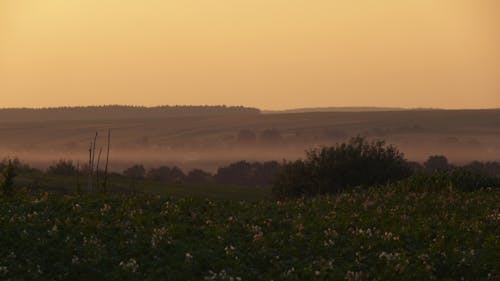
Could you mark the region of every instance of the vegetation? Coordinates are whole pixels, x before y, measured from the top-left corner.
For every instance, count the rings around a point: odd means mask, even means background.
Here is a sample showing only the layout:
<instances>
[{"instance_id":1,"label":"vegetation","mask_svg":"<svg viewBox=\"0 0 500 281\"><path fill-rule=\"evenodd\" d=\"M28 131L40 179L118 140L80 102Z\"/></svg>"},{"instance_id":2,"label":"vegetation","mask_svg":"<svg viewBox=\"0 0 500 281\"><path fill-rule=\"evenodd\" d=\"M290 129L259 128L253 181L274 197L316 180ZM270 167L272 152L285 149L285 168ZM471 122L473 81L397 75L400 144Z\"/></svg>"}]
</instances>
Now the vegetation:
<instances>
[{"instance_id":1,"label":"vegetation","mask_svg":"<svg viewBox=\"0 0 500 281\"><path fill-rule=\"evenodd\" d=\"M72 120L121 119L129 119L133 116L141 115L141 118L159 118L163 117L196 116L239 115L256 115L260 113L260 109L238 106L159 106L152 107L136 106L111 105L107 106L94 106L72 107L34 108L6 108L0 109L0 119L4 121L12 121L16 122L34 120L40 121L63 120Z\"/></svg>"},{"instance_id":2,"label":"vegetation","mask_svg":"<svg viewBox=\"0 0 500 281\"><path fill-rule=\"evenodd\" d=\"M0 280L268 280L499 280L498 254L500 250L498 237L500 218L498 207L500 196L498 189L477 191L468 193L456 191L419 192L405 191L395 186L350 191L331 196L283 201L267 201L251 202L162 197L147 195L80 195L62 196L43 193L33 196L0 197Z\"/></svg>"},{"instance_id":3,"label":"vegetation","mask_svg":"<svg viewBox=\"0 0 500 281\"><path fill-rule=\"evenodd\" d=\"M300 160L287 164L274 185L273 192L277 197L304 196L341 192L347 188L385 184L392 181L397 181L408 177L412 174L410 166L402 153L392 146L386 145L384 141L378 141L368 142L365 138L357 137L352 139L347 143L338 144L334 146L311 150L307 153L307 160Z\"/></svg>"},{"instance_id":4,"label":"vegetation","mask_svg":"<svg viewBox=\"0 0 500 281\"><path fill-rule=\"evenodd\" d=\"M76 175L78 171L77 170L77 166L76 168L71 160L64 160L62 159L52 165L47 169L47 173L52 174L61 175L65 175L69 176Z\"/></svg>"},{"instance_id":5,"label":"vegetation","mask_svg":"<svg viewBox=\"0 0 500 281\"><path fill-rule=\"evenodd\" d=\"M1 172L0 185L0 194L9 195L10 195L14 192L13 187L14 183L14 179L17 175L16 173L14 164L9 160L7 165L4 166Z\"/></svg>"}]
</instances>

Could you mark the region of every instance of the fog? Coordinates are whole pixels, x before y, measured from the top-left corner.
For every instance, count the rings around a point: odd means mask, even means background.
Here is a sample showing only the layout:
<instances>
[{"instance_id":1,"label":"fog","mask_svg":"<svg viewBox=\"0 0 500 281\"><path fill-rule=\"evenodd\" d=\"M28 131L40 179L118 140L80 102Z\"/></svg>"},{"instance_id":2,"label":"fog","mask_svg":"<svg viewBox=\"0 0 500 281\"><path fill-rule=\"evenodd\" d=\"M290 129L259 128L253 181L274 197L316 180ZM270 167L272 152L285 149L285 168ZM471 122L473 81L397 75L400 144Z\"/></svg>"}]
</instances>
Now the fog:
<instances>
[{"instance_id":1,"label":"fog","mask_svg":"<svg viewBox=\"0 0 500 281\"><path fill-rule=\"evenodd\" d=\"M199 168L214 172L219 167L238 161L294 160L305 156L305 150L348 141L350 137L364 136L370 139L381 139L399 148L409 160L423 162L431 155L445 155L452 163L463 164L474 160L485 161L500 161L500 110L411 110L356 112L312 112L265 114L240 108L236 110L224 107L188 108L138 109L100 107L72 111L71 107L63 110L38 110L0 111L0 116L20 117L0 120L0 159L17 157L22 161L34 167L43 169L60 159L70 160L81 165L88 163L89 145L97 132L96 154L102 148L105 152L107 145L107 132L111 130L110 169L119 172L133 164L143 164L148 168L164 165L175 165L185 170ZM81 110L92 112L81 117ZM185 113L178 115L179 109ZM190 114L194 109L197 114Z\"/></svg>"}]
</instances>

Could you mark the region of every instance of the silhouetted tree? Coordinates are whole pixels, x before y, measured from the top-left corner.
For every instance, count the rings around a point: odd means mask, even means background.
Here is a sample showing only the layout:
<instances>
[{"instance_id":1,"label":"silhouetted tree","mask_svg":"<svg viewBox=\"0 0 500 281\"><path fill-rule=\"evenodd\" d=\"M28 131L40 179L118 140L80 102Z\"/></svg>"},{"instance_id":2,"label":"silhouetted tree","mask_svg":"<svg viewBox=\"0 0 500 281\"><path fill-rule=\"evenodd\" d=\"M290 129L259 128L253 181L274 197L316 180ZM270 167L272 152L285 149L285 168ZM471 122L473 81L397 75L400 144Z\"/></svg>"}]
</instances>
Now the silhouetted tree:
<instances>
[{"instance_id":1,"label":"silhouetted tree","mask_svg":"<svg viewBox=\"0 0 500 281\"><path fill-rule=\"evenodd\" d=\"M185 176L183 172L180 168L176 167L175 166L171 168L166 166L162 166L160 167L151 169L148 171L147 178L150 179L159 181L172 183L177 182L181 182L184 180Z\"/></svg>"},{"instance_id":2,"label":"silhouetted tree","mask_svg":"<svg viewBox=\"0 0 500 281\"><path fill-rule=\"evenodd\" d=\"M225 184L248 185L249 182L252 176L252 168L251 164L245 161L238 161L240 162L233 163L226 167L219 168L216 175L215 174L215 179L217 183Z\"/></svg>"},{"instance_id":3,"label":"silhouetted tree","mask_svg":"<svg viewBox=\"0 0 500 281\"><path fill-rule=\"evenodd\" d=\"M144 179L146 171L143 165L134 165L130 167L123 171L124 176L134 179Z\"/></svg>"},{"instance_id":4,"label":"silhouetted tree","mask_svg":"<svg viewBox=\"0 0 500 281\"><path fill-rule=\"evenodd\" d=\"M200 169L194 169L189 172L186 177L186 182L190 183L201 184L205 184L210 183L213 181L213 177L211 174Z\"/></svg>"},{"instance_id":5,"label":"silhouetted tree","mask_svg":"<svg viewBox=\"0 0 500 281\"><path fill-rule=\"evenodd\" d=\"M62 159L47 168L47 172L51 174L60 175L64 175L69 176L76 175L77 171L76 167L74 166L72 161L70 160L66 160Z\"/></svg>"},{"instance_id":6,"label":"silhouetted tree","mask_svg":"<svg viewBox=\"0 0 500 281\"><path fill-rule=\"evenodd\" d=\"M432 173L436 171L442 171L450 169L452 167L449 163L447 158L445 156L441 155L433 155L428 158L427 161L424 162L424 166L425 172L430 173Z\"/></svg>"},{"instance_id":7,"label":"silhouetted tree","mask_svg":"<svg viewBox=\"0 0 500 281\"><path fill-rule=\"evenodd\" d=\"M219 168L215 177L215 182L223 184L231 184L245 186L264 186L271 185L282 166L276 161L263 162L265 163L256 162L250 163L246 161L238 161L240 162L233 163L225 167Z\"/></svg>"},{"instance_id":8,"label":"silhouetted tree","mask_svg":"<svg viewBox=\"0 0 500 281\"><path fill-rule=\"evenodd\" d=\"M500 177L500 163L496 162L486 162L474 161L462 167L464 168L464 169L472 172L492 177Z\"/></svg>"}]
</instances>

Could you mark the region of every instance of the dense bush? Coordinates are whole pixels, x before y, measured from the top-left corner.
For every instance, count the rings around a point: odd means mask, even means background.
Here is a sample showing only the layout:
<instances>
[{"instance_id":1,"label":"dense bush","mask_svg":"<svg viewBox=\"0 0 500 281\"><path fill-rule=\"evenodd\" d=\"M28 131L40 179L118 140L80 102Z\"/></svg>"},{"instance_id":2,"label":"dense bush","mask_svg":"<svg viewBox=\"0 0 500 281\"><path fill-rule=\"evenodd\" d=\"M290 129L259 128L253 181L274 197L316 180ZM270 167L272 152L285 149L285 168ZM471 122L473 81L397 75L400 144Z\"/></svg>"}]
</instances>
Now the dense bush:
<instances>
[{"instance_id":1,"label":"dense bush","mask_svg":"<svg viewBox=\"0 0 500 281\"><path fill-rule=\"evenodd\" d=\"M3 165L3 167L1 171L0 184L0 194L8 195L12 194L13 191L14 179L17 175L13 162L9 160L7 164Z\"/></svg>"},{"instance_id":2,"label":"dense bush","mask_svg":"<svg viewBox=\"0 0 500 281\"><path fill-rule=\"evenodd\" d=\"M453 168L453 166L449 164L447 157L446 157L442 155L432 155L423 164L425 172L429 173L433 173L437 171L444 171Z\"/></svg>"},{"instance_id":3,"label":"dense bush","mask_svg":"<svg viewBox=\"0 0 500 281\"><path fill-rule=\"evenodd\" d=\"M349 187L377 185L399 180L406 178L411 175L411 169L403 154L394 147L380 140L371 142L361 137L354 137L347 143L338 144L332 147L325 147L308 151L306 159L286 164L284 170L278 177L274 185L273 192L275 196L280 197L300 196L340 192Z\"/></svg>"},{"instance_id":4,"label":"dense bush","mask_svg":"<svg viewBox=\"0 0 500 281\"><path fill-rule=\"evenodd\" d=\"M186 182L196 184L205 184L212 183L213 181L213 175L200 169L194 169L189 172L185 178Z\"/></svg>"},{"instance_id":5,"label":"dense bush","mask_svg":"<svg viewBox=\"0 0 500 281\"><path fill-rule=\"evenodd\" d=\"M225 167L219 168L215 177L215 182L222 184L228 184L246 186L264 186L271 185L276 176L282 167L278 162L274 161L262 162L264 163L256 162L251 163L246 161L238 161L240 162L233 163Z\"/></svg>"},{"instance_id":6,"label":"dense bush","mask_svg":"<svg viewBox=\"0 0 500 281\"><path fill-rule=\"evenodd\" d=\"M175 166L171 168L166 166L161 166L161 167L150 169L147 174L147 178L150 179L165 182L171 183L175 183L184 181L185 177L185 175L183 171L179 168Z\"/></svg>"},{"instance_id":7,"label":"dense bush","mask_svg":"<svg viewBox=\"0 0 500 281\"><path fill-rule=\"evenodd\" d=\"M125 170L124 169L123 175L130 178L135 179L144 179L145 177L146 171L143 165L135 165L131 167L130 167Z\"/></svg>"},{"instance_id":8,"label":"dense bush","mask_svg":"<svg viewBox=\"0 0 500 281\"><path fill-rule=\"evenodd\" d=\"M1 161L0 162L0 171L4 169L6 166L11 165L12 165L14 169L18 172L23 173L29 173L35 171L37 171L38 170L29 166L29 165L22 162L17 158L9 159L11 158L5 158Z\"/></svg>"},{"instance_id":9,"label":"dense bush","mask_svg":"<svg viewBox=\"0 0 500 281\"><path fill-rule=\"evenodd\" d=\"M470 171L463 168L454 168L456 169L442 170L437 170L436 172L429 174L424 173L416 174L399 184L401 188L416 191L436 191L447 190L470 191L475 191L484 188L500 188L500 178L490 176L475 172Z\"/></svg>"}]
</instances>

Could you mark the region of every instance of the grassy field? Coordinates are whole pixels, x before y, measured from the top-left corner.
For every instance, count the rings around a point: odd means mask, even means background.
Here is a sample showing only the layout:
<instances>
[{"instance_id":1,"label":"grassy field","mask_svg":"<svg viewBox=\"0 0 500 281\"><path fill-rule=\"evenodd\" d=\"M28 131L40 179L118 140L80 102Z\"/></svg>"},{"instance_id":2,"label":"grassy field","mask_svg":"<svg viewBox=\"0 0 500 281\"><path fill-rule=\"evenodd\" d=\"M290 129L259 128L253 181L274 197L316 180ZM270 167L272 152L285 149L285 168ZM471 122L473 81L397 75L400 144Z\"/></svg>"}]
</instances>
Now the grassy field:
<instances>
[{"instance_id":1,"label":"grassy field","mask_svg":"<svg viewBox=\"0 0 500 281\"><path fill-rule=\"evenodd\" d=\"M68 120L55 121L27 120L20 122L0 120L0 156L17 156L22 160L40 167L45 167L60 158L78 160L82 163L88 162L88 145L95 132L99 131L98 147L105 145L105 135L108 129L112 128L111 167L114 171L120 171L133 164L139 163L149 167L163 165L177 165L184 169L201 168L213 171L218 167L241 159L262 161L272 159L280 161L285 157L290 160L304 156L304 149L314 146L332 144L358 134L375 138L382 138L396 145L412 160L424 161L430 154L445 154L453 161L461 162L475 160L498 160L500 156L500 110L409 110L390 112L320 112L240 115L232 116L191 116L147 118L140 115L132 115L126 119ZM271 146L259 140L260 134L267 129L278 129L284 139L277 145ZM257 134L257 141L252 145L243 145L237 142L238 131L247 129Z\"/></svg>"},{"instance_id":2,"label":"grassy field","mask_svg":"<svg viewBox=\"0 0 500 281\"><path fill-rule=\"evenodd\" d=\"M107 192L116 193L140 193L171 196L234 200L239 200L252 201L266 199L270 198L270 187L248 187L233 185L209 184L169 183L162 182L144 179L140 180L135 180L114 174L109 177ZM22 173L15 179L15 185L17 189L26 187L30 190L43 190L52 193L65 194L78 192L78 185L82 192L88 192L87 175L81 175L79 179L75 176L54 175L37 171L34 172Z\"/></svg>"},{"instance_id":3,"label":"grassy field","mask_svg":"<svg viewBox=\"0 0 500 281\"><path fill-rule=\"evenodd\" d=\"M44 193L34 196L0 197L0 280L352 280L500 280L500 212L500 193L498 189L465 193L452 191L430 192L402 191L394 187L348 192L334 196L284 201L261 200L257 201L220 200L140 194L51 195Z\"/></svg>"}]
</instances>

